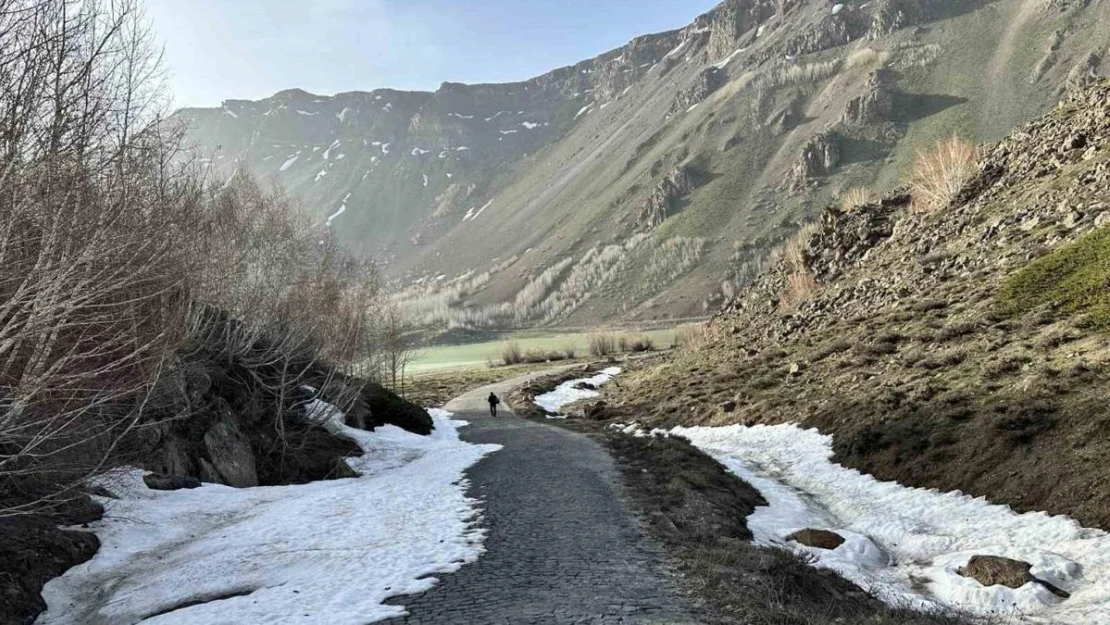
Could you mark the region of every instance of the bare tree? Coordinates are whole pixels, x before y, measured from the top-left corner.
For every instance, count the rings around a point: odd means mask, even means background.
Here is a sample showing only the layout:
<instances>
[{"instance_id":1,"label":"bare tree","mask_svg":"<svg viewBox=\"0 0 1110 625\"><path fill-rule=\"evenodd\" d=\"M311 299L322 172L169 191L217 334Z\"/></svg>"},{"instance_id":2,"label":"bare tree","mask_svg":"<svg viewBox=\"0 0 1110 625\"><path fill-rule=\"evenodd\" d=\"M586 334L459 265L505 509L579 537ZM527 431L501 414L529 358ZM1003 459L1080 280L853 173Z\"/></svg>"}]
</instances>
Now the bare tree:
<instances>
[{"instance_id":1,"label":"bare tree","mask_svg":"<svg viewBox=\"0 0 1110 625\"><path fill-rule=\"evenodd\" d=\"M64 499L81 480L116 461L121 441L162 419L187 418L190 414L165 413L155 389L191 350L238 361L256 386L290 404L307 371L319 363L354 364L365 359L378 290L375 268L344 253L333 239L313 227L279 190L263 190L242 171L220 189L207 188L204 173L191 165L182 143L183 130L165 121L159 53L134 0L0 0L0 516L31 511ZM276 380L259 372L282 371Z\"/></svg>"}]
</instances>

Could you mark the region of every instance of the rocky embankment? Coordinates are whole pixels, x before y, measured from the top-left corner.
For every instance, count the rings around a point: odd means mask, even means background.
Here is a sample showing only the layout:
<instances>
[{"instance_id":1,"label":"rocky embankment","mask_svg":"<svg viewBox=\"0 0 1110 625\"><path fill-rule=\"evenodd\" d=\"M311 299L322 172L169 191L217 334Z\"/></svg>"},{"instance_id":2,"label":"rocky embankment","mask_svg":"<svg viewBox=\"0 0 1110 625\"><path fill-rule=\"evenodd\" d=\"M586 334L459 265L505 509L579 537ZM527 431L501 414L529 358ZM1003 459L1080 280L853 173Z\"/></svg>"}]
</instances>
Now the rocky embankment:
<instances>
[{"instance_id":1,"label":"rocky embankment","mask_svg":"<svg viewBox=\"0 0 1110 625\"><path fill-rule=\"evenodd\" d=\"M305 410L317 398L346 408L347 425L369 430L388 423L422 435L432 431L432 420L426 412L378 384L345 375L324 363L289 358L262 365L273 352L262 340L233 349L224 339L234 333L216 316L208 340L200 340L181 354L150 393L143 423L121 442L127 462L150 471L144 480L148 488L162 490L199 487L204 482L240 487L301 483L356 475L344 459L363 452L354 441L331 434ZM111 496L109 491L96 489L87 493L74 493L66 503L35 514L0 519L0 609L0 625L29 623L46 607L39 594L44 583L96 554L100 541L92 533L59 528L90 523L104 512L88 495Z\"/></svg>"},{"instance_id":2,"label":"rocky embankment","mask_svg":"<svg viewBox=\"0 0 1110 625\"><path fill-rule=\"evenodd\" d=\"M828 207L801 246L801 260L816 285L807 299L788 308L781 300L797 259L781 259L736 297L711 324L712 340L702 349L684 351L665 364L631 375L613 399L622 409L643 414L650 425L800 422L834 435L836 460L886 480L981 495L1017 508L1068 514L1087 526L1110 528L1110 473L1105 468L1110 422L1105 415L1110 354L1106 320L1105 225L1110 218L1110 83L1100 82L1069 95L1054 112L1023 127L981 153L977 173L955 201L935 212L916 212L906 191L851 210Z\"/></svg>"}]
</instances>

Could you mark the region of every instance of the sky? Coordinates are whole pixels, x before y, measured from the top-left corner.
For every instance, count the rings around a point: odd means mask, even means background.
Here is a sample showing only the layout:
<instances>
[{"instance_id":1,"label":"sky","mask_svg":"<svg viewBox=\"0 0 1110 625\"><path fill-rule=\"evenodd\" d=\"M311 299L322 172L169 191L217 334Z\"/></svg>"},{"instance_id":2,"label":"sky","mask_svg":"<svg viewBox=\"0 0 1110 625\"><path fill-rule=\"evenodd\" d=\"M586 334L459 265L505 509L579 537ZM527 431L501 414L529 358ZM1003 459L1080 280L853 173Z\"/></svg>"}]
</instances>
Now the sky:
<instances>
[{"instance_id":1,"label":"sky","mask_svg":"<svg viewBox=\"0 0 1110 625\"><path fill-rule=\"evenodd\" d=\"M146 10L158 39L164 46L169 83L176 106L218 106L223 99L260 99L294 86L319 95L387 87L408 90L434 90L444 81L473 83L523 80L597 55L640 35L682 27L718 3L713 0L146 0Z\"/></svg>"}]
</instances>

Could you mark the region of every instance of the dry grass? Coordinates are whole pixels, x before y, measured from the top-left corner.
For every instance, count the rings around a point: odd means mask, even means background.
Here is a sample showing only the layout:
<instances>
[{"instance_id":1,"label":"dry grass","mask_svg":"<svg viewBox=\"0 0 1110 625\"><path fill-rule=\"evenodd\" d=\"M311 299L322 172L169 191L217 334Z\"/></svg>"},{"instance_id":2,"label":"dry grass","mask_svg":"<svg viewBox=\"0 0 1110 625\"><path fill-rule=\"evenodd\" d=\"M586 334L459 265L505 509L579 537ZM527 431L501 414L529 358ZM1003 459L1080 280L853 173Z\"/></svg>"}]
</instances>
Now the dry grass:
<instances>
[{"instance_id":1,"label":"dry grass","mask_svg":"<svg viewBox=\"0 0 1110 625\"><path fill-rule=\"evenodd\" d=\"M817 232L818 226L815 222L804 226L797 232L784 244L782 252L787 269L786 286L779 300L779 309L784 310L792 310L818 292L820 287L808 265L807 259L810 238Z\"/></svg>"},{"instance_id":2,"label":"dry grass","mask_svg":"<svg viewBox=\"0 0 1110 625\"><path fill-rule=\"evenodd\" d=\"M847 69L854 69L860 67L865 67L870 68L884 65L890 60L890 52L878 50L870 47L865 47L851 52L848 56L845 64Z\"/></svg>"},{"instance_id":3,"label":"dry grass","mask_svg":"<svg viewBox=\"0 0 1110 625\"><path fill-rule=\"evenodd\" d=\"M707 324L688 324L677 327L674 332L673 347L685 350L698 350L710 344L710 336Z\"/></svg>"},{"instance_id":4,"label":"dry grass","mask_svg":"<svg viewBox=\"0 0 1110 625\"><path fill-rule=\"evenodd\" d=\"M589 351L592 356L597 357L608 357L617 353L617 342L616 338L612 333L602 332L594 332L589 335L588 339Z\"/></svg>"},{"instance_id":5,"label":"dry grass","mask_svg":"<svg viewBox=\"0 0 1110 625\"><path fill-rule=\"evenodd\" d=\"M871 193L869 189L865 187L860 186L850 188L842 192L839 197L839 203L841 208L846 211L850 211L871 201Z\"/></svg>"},{"instance_id":6,"label":"dry grass","mask_svg":"<svg viewBox=\"0 0 1110 625\"><path fill-rule=\"evenodd\" d=\"M945 207L954 199L964 186L976 173L977 149L973 144L953 135L945 140L938 142L932 150L919 152L916 159L910 183L910 191L913 198L913 209L920 212L934 212Z\"/></svg>"},{"instance_id":7,"label":"dry grass","mask_svg":"<svg viewBox=\"0 0 1110 625\"><path fill-rule=\"evenodd\" d=\"M504 343L501 350L501 358L504 365L512 365L519 364L524 362L524 353L519 343L514 341Z\"/></svg>"},{"instance_id":8,"label":"dry grass","mask_svg":"<svg viewBox=\"0 0 1110 625\"><path fill-rule=\"evenodd\" d=\"M618 343L619 352L632 352L637 353L651 351L655 349L654 341L648 336L641 334L628 334L619 336Z\"/></svg>"}]
</instances>

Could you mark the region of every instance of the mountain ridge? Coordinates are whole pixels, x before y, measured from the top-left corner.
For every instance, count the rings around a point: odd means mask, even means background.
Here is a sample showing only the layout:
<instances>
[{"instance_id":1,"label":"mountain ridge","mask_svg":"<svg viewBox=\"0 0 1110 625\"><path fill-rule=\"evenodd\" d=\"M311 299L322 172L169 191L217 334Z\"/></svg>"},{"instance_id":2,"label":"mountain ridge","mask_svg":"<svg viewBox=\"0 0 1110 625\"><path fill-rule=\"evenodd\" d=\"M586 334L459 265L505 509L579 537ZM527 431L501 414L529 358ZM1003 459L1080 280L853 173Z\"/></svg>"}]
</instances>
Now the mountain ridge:
<instances>
[{"instance_id":1,"label":"mountain ridge","mask_svg":"<svg viewBox=\"0 0 1110 625\"><path fill-rule=\"evenodd\" d=\"M1101 3L1019 0L976 1L888 0L870 3L805 0L727 0L682 28L646 35L595 57L516 83L468 85L448 82L432 93L382 89L323 97L289 89L257 102L227 100L222 108L181 111L200 159L209 158L220 174L238 164L282 183L351 247L374 257L397 283L405 306L427 325L496 327L678 317L708 312L747 281L762 257L828 201L856 185L887 189L897 182L919 148L954 132L975 140L994 140L1054 103L1066 86L1104 72L1102 45L1110 32L1110 13ZM982 90L967 68L987 68L994 82Z\"/></svg>"}]
</instances>

